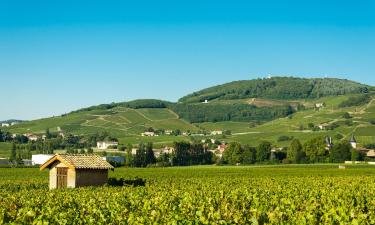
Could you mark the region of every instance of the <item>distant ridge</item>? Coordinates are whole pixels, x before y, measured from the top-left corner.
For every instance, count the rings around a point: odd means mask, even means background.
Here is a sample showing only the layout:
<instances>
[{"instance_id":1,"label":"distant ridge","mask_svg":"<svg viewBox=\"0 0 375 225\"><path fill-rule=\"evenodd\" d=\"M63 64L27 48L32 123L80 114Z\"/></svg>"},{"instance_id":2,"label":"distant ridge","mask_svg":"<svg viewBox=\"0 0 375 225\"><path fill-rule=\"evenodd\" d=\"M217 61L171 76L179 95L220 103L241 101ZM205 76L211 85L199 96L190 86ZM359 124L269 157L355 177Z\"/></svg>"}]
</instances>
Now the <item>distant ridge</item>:
<instances>
[{"instance_id":1,"label":"distant ridge","mask_svg":"<svg viewBox=\"0 0 375 225\"><path fill-rule=\"evenodd\" d=\"M181 98L178 102L191 103L203 102L206 100L213 100L217 99L222 100L253 98L282 99L295 99L318 98L328 96L333 96L349 94L368 93L371 86L344 79L330 78L308 78L286 77L270 77L268 78L264 78L249 80L234 81L229 83L215 86L198 91Z\"/></svg>"}]
</instances>

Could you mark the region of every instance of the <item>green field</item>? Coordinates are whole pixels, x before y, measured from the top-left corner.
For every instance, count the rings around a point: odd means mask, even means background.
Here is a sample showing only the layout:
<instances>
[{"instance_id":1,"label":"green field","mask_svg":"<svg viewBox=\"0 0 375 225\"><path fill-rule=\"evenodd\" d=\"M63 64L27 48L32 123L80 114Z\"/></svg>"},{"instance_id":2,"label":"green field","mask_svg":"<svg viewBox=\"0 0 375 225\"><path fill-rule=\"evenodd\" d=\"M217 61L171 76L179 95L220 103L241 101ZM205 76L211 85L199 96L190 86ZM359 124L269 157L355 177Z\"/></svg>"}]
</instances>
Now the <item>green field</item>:
<instances>
[{"instance_id":1,"label":"green field","mask_svg":"<svg viewBox=\"0 0 375 225\"><path fill-rule=\"evenodd\" d=\"M0 169L2 177L0 181L0 224L40 224L48 222L52 224L213 224L375 224L375 166L349 166L345 169L338 169L338 165L326 165L251 166L247 167L218 167L214 166L140 169L121 168L109 173L111 177L131 179L138 177L146 180L146 187L94 187L48 191L48 171L41 172L37 169L26 169L6 168Z\"/></svg>"}]
</instances>

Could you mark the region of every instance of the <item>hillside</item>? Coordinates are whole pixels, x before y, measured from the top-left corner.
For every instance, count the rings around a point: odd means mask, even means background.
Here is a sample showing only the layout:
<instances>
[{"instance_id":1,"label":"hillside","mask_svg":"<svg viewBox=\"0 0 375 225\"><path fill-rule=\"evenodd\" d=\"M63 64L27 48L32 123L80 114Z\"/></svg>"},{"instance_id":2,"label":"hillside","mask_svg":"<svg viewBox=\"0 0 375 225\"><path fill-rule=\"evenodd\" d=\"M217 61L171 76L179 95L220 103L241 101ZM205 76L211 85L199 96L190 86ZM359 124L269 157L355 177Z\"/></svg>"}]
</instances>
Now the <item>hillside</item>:
<instances>
[{"instance_id":1,"label":"hillside","mask_svg":"<svg viewBox=\"0 0 375 225\"><path fill-rule=\"evenodd\" d=\"M82 135L94 134L103 131L107 131L114 137L118 138L121 144L145 142L153 142L157 146L171 145L175 141L191 139L193 137L183 136L162 135L155 137L142 137L141 133L150 128L158 130L179 130L183 132L189 131L193 133L200 131L210 132L216 130L225 130L230 131L231 135L213 137L228 141L237 141L254 146L263 140L267 140L278 146L287 146L292 138L299 138L302 142L317 136L332 136L336 140L348 138L350 134L354 133L361 144L375 143L375 121L375 103L373 94L360 94L368 91L371 87L346 80L328 79L273 78L272 79L247 81L242 83L276 83L273 89L268 88L261 92L262 97L238 98L230 99L225 95L211 100L206 104L197 102L187 103L193 99L197 99L220 88L215 87L204 90L192 98L184 97L186 102L175 103L159 100L147 99L128 102L105 104L82 109L60 116L31 121L26 121L8 128L1 128L13 133L23 134L28 133L43 134L47 128L52 132L61 132ZM290 82L291 86L306 83L313 86L307 89L305 85L296 90L292 88L287 96L276 98L270 93L286 93L286 81ZM222 86L224 91L239 84L236 88L241 89L242 82L233 82ZM324 103L324 107L318 110L314 107L316 103ZM344 113L348 113L353 117L349 119L343 118ZM2 149L9 149L11 145L0 145ZM338 87L342 87L341 94L337 91ZM324 125L324 129L317 128ZM327 90L331 87L331 93ZM293 99L289 97L297 96ZM306 92L302 90L310 90Z\"/></svg>"},{"instance_id":2,"label":"hillside","mask_svg":"<svg viewBox=\"0 0 375 225\"><path fill-rule=\"evenodd\" d=\"M194 103L214 100L217 99L223 100L234 99L256 98L277 99L303 99L318 98L328 96L335 96L348 94L367 93L370 87L366 85L347 80L330 78L316 78L312 79L289 77L276 77L268 79L261 79L237 81L232 82L204 89L181 98L178 102L189 103Z\"/></svg>"}]
</instances>

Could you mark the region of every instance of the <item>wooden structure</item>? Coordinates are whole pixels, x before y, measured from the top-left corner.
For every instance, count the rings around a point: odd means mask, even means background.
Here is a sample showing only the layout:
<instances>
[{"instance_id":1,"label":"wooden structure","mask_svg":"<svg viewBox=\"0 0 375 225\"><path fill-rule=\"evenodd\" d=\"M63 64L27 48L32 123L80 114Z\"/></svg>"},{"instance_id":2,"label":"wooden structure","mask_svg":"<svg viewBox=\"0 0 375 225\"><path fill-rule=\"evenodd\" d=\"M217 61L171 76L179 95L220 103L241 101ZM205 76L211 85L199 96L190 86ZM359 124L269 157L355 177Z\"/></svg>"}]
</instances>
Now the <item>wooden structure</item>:
<instances>
[{"instance_id":1,"label":"wooden structure","mask_svg":"<svg viewBox=\"0 0 375 225\"><path fill-rule=\"evenodd\" d=\"M102 157L96 155L68 154L57 154L54 156L42 165L41 164L40 171L48 168L50 169L49 174L49 185L50 189L65 188L71 188L89 186L98 186L103 185L107 183L108 177L108 170L114 168L108 162L102 159Z\"/></svg>"}]
</instances>

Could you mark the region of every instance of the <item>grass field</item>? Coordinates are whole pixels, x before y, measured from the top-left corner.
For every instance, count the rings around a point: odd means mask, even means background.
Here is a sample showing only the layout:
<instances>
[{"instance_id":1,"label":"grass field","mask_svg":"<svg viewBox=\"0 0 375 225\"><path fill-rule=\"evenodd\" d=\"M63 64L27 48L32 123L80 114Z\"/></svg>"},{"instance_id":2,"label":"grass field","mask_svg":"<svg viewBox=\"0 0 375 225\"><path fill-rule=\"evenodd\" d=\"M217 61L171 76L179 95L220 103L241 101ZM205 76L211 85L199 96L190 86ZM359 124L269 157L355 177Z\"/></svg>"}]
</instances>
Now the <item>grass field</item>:
<instances>
[{"instance_id":1,"label":"grass field","mask_svg":"<svg viewBox=\"0 0 375 225\"><path fill-rule=\"evenodd\" d=\"M338 169L338 165L305 165L230 167L204 166L168 168L151 168L143 169L119 168L109 174L110 177L132 179L136 177L146 179L146 187L94 187L48 191L48 172L32 169L0 168L2 176L0 182L0 224L5 223L26 224L48 222L54 224L88 224L92 223L115 224L370 224L375 223L375 167L361 165L349 166L345 169Z\"/></svg>"}]
</instances>

